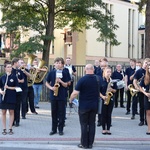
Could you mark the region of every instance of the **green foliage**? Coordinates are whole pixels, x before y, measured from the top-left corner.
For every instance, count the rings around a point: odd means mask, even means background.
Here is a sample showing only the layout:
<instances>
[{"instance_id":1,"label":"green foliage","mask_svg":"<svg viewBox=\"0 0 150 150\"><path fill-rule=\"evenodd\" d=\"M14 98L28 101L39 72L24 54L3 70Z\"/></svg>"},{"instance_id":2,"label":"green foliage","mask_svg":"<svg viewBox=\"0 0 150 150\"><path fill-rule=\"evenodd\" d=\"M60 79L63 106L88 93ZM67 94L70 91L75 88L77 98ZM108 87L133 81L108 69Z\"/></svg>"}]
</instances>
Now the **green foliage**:
<instances>
[{"instance_id":1,"label":"green foliage","mask_svg":"<svg viewBox=\"0 0 150 150\"><path fill-rule=\"evenodd\" d=\"M139 7L139 11L141 12L143 8L144 4L145 6L147 2L147 0L142 0L138 3Z\"/></svg>"},{"instance_id":2,"label":"green foliage","mask_svg":"<svg viewBox=\"0 0 150 150\"><path fill-rule=\"evenodd\" d=\"M2 19L3 23L1 26L5 27L8 33L19 32L19 31L24 32L32 30L36 32L36 35L32 35L29 40L24 43L19 43L18 52L14 52L19 55L24 52L31 53L37 50L41 51L46 49L49 50L49 49L44 47L50 46L51 41L54 40L53 30L57 28L62 29L66 26L70 27L72 31L77 31L82 32L83 28L89 29L93 27L97 29L99 34L98 41L104 41L108 39L112 45L117 45L120 43L116 40L116 36L113 30L117 30L118 26L114 22L114 18L106 8L106 4L101 1L103 0L35 0L31 2L30 0L0 0L1 8L3 15ZM46 57L49 56L47 52Z\"/></svg>"}]
</instances>

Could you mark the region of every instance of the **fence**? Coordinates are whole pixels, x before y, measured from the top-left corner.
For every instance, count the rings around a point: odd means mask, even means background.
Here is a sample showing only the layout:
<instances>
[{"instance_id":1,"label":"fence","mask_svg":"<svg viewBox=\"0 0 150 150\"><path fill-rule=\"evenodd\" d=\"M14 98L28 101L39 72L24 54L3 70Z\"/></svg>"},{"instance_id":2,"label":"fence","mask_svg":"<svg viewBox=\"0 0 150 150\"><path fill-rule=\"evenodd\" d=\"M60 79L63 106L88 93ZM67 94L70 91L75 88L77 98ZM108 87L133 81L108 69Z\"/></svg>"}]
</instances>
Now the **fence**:
<instances>
[{"instance_id":1,"label":"fence","mask_svg":"<svg viewBox=\"0 0 150 150\"><path fill-rule=\"evenodd\" d=\"M85 72L84 71L84 67L86 66L82 65L75 65L76 71L77 69L77 74L75 78L74 84L75 86L77 82L83 75L84 77ZM46 80L46 76L44 80L43 82L44 82L41 95L41 101L49 101L50 99L49 93L49 89L47 88L46 88L45 84ZM0 65L0 73L1 75L4 71L4 69L3 65ZM113 72L115 70L115 66L111 66ZM49 69L50 71L53 67L54 66L50 65ZM128 66L123 66L123 69L124 71L127 67Z\"/></svg>"}]
</instances>

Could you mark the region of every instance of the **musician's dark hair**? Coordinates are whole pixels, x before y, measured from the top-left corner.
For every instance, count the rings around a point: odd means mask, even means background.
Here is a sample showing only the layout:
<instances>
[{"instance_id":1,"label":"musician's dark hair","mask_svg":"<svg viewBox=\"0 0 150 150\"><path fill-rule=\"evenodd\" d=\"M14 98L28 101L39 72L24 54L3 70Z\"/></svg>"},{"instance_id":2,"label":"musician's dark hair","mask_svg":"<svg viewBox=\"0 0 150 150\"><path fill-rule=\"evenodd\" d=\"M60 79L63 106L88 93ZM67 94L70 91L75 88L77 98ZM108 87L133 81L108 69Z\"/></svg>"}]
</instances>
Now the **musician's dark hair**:
<instances>
[{"instance_id":1,"label":"musician's dark hair","mask_svg":"<svg viewBox=\"0 0 150 150\"><path fill-rule=\"evenodd\" d=\"M61 57L57 57L54 61L54 63L57 62L61 61L61 62L64 66L65 62L64 59Z\"/></svg>"},{"instance_id":2,"label":"musician's dark hair","mask_svg":"<svg viewBox=\"0 0 150 150\"><path fill-rule=\"evenodd\" d=\"M146 85L150 84L150 75L149 68L150 66L148 65L147 64L146 71L144 79L144 84Z\"/></svg>"},{"instance_id":3,"label":"musician's dark hair","mask_svg":"<svg viewBox=\"0 0 150 150\"><path fill-rule=\"evenodd\" d=\"M102 58L98 61L101 62L103 61L108 62L108 60L105 56L104 58Z\"/></svg>"},{"instance_id":4,"label":"musician's dark hair","mask_svg":"<svg viewBox=\"0 0 150 150\"><path fill-rule=\"evenodd\" d=\"M108 66L104 68L103 72L103 76L104 78L104 74L107 69L113 70L111 68L111 67Z\"/></svg>"},{"instance_id":5,"label":"musician's dark hair","mask_svg":"<svg viewBox=\"0 0 150 150\"><path fill-rule=\"evenodd\" d=\"M136 63L136 59L132 58L132 59L129 60L132 61Z\"/></svg>"},{"instance_id":6,"label":"musician's dark hair","mask_svg":"<svg viewBox=\"0 0 150 150\"><path fill-rule=\"evenodd\" d=\"M12 59L12 64L13 66L15 62L16 64L19 60L19 58L16 58L16 57Z\"/></svg>"},{"instance_id":7,"label":"musician's dark hair","mask_svg":"<svg viewBox=\"0 0 150 150\"><path fill-rule=\"evenodd\" d=\"M12 61L6 60L4 62L4 67L5 69L7 65L12 63L10 62Z\"/></svg>"}]
</instances>

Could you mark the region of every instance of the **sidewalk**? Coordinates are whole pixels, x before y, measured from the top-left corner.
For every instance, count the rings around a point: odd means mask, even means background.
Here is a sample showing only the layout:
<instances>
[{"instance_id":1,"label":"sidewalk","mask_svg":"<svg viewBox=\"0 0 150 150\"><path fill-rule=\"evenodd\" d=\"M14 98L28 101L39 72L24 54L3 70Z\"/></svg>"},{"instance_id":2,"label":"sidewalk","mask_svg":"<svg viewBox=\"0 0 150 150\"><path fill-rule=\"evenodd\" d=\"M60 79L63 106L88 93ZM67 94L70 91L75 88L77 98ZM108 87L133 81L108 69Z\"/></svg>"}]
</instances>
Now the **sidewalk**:
<instances>
[{"instance_id":1,"label":"sidewalk","mask_svg":"<svg viewBox=\"0 0 150 150\"><path fill-rule=\"evenodd\" d=\"M49 133L51 130L51 124L50 107L50 103L46 102L42 102L39 104L40 108L41 109L37 109L38 115L32 114L29 112L26 117L28 119L21 119L19 127L13 127L14 135L2 135L0 132L0 141L4 143L7 142L13 142L20 141L29 143L51 143L56 144L54 143L60 144L64 143L69 144L73 143L76 145L79 143L80 139L80 127L79 122L78 115L72 108L72 110L71 114L69 108L67 108L67 116L66 125L64 129L64 134L65 135L61 136L57 134L50 136ZM114 108L113 111L112 127L111 128L112 135L102 135L101 132L102 131L101 127L97 127L96 129L95 144L102 143L104 144L116 142L116 140L118 144L122 142L131 142L129 143L137 142L141 143L144 142L148 142L148 144L150 140L150 136L146 135L147 127L146 125L142 126L138 126L139 120L139 115L136 115L136 119L135 120L131 120L131 114L129 115L125 115L126 110L124 109L126 108ZM0 131L2 131L2 124L0 127ZM7 119L7 126L8 124L8 117ZM1 111L0 114L1 116Z\"/></svg>"}]
</instances>

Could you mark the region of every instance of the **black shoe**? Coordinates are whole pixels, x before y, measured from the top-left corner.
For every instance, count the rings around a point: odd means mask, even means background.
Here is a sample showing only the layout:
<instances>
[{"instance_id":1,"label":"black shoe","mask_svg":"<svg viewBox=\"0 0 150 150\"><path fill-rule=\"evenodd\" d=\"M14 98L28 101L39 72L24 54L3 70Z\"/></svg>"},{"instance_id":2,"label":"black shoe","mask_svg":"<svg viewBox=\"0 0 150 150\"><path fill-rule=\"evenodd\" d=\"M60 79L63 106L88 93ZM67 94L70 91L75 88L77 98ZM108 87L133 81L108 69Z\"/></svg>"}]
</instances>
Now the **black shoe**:
<instances>
[{"instance_id":1,"label":"black shoe","mask_svg":"<svg viewBox=\"0 0 150 150\"><path fill-rule=\"evenodd\" d=\"M144 125L144 122L141 122L137 125L142 126Z\"/></svg>"},{"instance_id":2,"label":"black shoe","mask_svg":"<svg viewBox=\"0 0 150 150\"><path fill-rule=\"evenodd\" d=\"M146 132L147 135L150 135L150 132Z\"/></svg>"},{"instance_id":3,"label":"black shoe","mask_svg":"<svg viewBox=\"0 0 150 150\"><path fill-rule=\"evenodd\" d=\"M132 120L136 118L135 117L133 114L131 118Z\"/></svg>"},{"instance_id":4,"label":"black shoe","mask_svg":"<svg viewBox=\"0 0 150 150\"><path fill-rule=\"evenodd\" d=\"M17 123L16 122L15 127L19 127L19 123Z\"/></svg>"},{"instance_id":5,"label":"black shoe","mask_svg":"<svg viewBox=\"0 0 150 150\"><path fill-rule=\"evenodd\" d=\"M22 117L22 119L26 119L26 117Z\"/></svg>"},{"instance_id":6,"label":"black shoe","mask_svg":"<svg viewBox=\"0 0 150 150\"><path fill-rule=\"evenodd\" d=\"M102 125L101 124L99 121L97 124L98 127Z\"/></svg>"},{"instance_id":7,"label":"black shoe","mask_svg":"<svg viewBox=\"0 0 150 150\"><path fill-rule=\"evenodd\" d=\"M52 131L48 134L51 135L53 135L57 133L56 131Z\"/></svg>"},{"instance_id":8,"label":"black shoe","mask_svg":"<svg viewBox=\"0 0 150 150\"><path fill-rule=\"evenodd\" d=\"M61 131L60 130L59 135L64 135L63 131Z\"/></svg>"},{"instance_id":9,"label":"black shoe","mask_svg":"<svg viewBox=\"0 0 150 150\"><path fill-rule=\"evenodd\" d=\"M82 144L78 144L79 149L80 148L86 149L89 148L82 145Z\"/></svg>"},{"instance_id":10,"label":"black shoe","mask_svg":"<svg viewBox=\"0 0 150 150\"><path fill-rule=\"evenodd\" d=\"M127 110L126 115L130 114L129 110L128 112Z\"/></svg>"}]
</instances>

